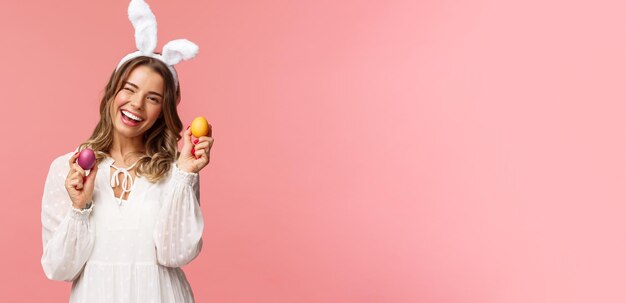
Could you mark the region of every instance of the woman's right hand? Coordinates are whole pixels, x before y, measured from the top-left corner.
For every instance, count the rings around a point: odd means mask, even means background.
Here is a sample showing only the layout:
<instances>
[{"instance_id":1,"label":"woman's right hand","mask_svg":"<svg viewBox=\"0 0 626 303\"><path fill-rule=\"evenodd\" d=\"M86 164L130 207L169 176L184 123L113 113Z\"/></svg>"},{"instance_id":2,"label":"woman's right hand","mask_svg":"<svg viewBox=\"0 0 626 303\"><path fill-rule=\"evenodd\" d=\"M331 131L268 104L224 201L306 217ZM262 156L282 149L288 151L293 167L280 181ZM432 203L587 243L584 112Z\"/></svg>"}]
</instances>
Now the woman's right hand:
<instances>
[{"instance_id":1,"label":"woman's right hand","mask_svg":"<svg viewBox=\"0 0 626 303\"><path fill-rule=\"evenodd\" d=\"M77 152L70 158L69 163L70 169L65 182L65 187L72 201L74 208L81 209L85 208L87 204L92 201L92 197L96 175L98 170L98 162L95 163L88 176L85 177L85 170L77 164L77 158L79 153Z\"/></svg>"}]
</instances>

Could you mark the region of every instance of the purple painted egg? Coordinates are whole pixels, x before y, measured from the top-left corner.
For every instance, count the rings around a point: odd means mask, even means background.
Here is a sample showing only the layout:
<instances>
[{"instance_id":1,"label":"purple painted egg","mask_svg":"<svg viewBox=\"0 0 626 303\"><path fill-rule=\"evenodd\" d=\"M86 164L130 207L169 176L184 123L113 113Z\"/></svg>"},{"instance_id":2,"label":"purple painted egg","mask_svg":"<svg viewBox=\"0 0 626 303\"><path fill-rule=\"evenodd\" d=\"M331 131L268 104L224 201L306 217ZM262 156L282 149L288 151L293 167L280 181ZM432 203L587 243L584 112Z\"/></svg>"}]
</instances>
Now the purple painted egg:
<instances>
[{"instance_id":1,"label":"purple painted egg","mask_svg":"<svg viewBox=\"0 0 626 303\"><path fill-rule=\"evenodd\" d=\"M80 152L77 159L77 163L85 170L89 170L93 168L94 164L95 164L96 158L94 151L92 149L86 148Z\"/></svg>"}]
</instances>

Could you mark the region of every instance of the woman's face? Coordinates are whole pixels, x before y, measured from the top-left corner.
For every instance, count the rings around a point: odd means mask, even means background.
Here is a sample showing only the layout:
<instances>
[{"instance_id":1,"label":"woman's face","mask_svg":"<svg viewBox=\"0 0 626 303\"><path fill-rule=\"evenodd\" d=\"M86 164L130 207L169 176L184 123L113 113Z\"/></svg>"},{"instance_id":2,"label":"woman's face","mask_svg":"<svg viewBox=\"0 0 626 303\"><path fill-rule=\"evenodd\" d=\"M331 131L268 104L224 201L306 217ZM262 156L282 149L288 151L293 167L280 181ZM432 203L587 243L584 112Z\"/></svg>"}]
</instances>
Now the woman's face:
<instances>
[{"instance_id":1,"label":"woman's face","mask_svg":"<svg viewBox=\"0 0 626 303\"><path fill-rule=\"evenodd\" d=\"M116 134L129 138L133 138L141 135L151 128L161 114L164 91L164 82L162 77L148 66L137 66L129 75L121 90L116 94L111 111L111 116Z\"/></svg>"}]
</instances>

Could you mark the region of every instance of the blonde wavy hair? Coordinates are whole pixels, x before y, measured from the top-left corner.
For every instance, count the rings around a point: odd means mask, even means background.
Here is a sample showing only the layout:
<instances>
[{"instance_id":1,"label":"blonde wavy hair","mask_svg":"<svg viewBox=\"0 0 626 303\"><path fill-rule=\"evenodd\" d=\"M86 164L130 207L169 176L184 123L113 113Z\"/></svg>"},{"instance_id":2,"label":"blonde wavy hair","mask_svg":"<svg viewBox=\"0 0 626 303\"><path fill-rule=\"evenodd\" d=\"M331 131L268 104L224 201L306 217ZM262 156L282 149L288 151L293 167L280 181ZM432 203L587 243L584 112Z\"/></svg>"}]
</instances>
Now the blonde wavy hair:
<instances>
[{"instance_id":1,"label":"blonde wavy hair","mask_svg":"<svg viewBox=\"0 0 626 303\"><path fill-rule=\"evenodd\" d=\"M145 153L133 153L139 157L136 174L147 178L150 182L156 182L162 179L170 169L172 164L178 157L178 142L181 137L182 124L177 111L177 105L180 100L180 88L176 84L172 75L165 63L151 57L141 56L124 63L120 68L113 72L104 90L99 109L100 119L89 139L82 143L78 149L90 148L94 150L98 161L110 156L109 152L113 142L113 123L111 115L111 108L116 95L121 90L130 73L138 66L148 66L164 79L164 91L161 115L150 129L143 134L143 140L145 148ZM125 156L125 160L134 154L130 153Z\"/></svg>"}]
</instances>

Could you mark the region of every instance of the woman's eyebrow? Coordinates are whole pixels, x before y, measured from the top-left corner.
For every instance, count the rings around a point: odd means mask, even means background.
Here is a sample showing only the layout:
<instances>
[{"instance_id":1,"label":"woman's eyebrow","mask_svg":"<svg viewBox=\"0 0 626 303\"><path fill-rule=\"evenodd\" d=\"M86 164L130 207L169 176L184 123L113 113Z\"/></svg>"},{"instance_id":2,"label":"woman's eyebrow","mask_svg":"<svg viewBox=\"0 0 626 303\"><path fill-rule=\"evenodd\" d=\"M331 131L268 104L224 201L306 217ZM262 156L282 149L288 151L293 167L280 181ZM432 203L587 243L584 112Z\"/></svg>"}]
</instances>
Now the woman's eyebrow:
<instances>
[{"instance_id":1,"label":"woman's eyebrow","mask_svg":"<svg viewBox=\"0 0 626 303\"><path fill-rule=\"evenodd\" d=\"M139 88L136 84L126 81L125 83L132 86L137 89ZM149 91L149 93L156 95L162 98L163 98L162 94L152 91Z\"/></svg>"}]
</instances>

